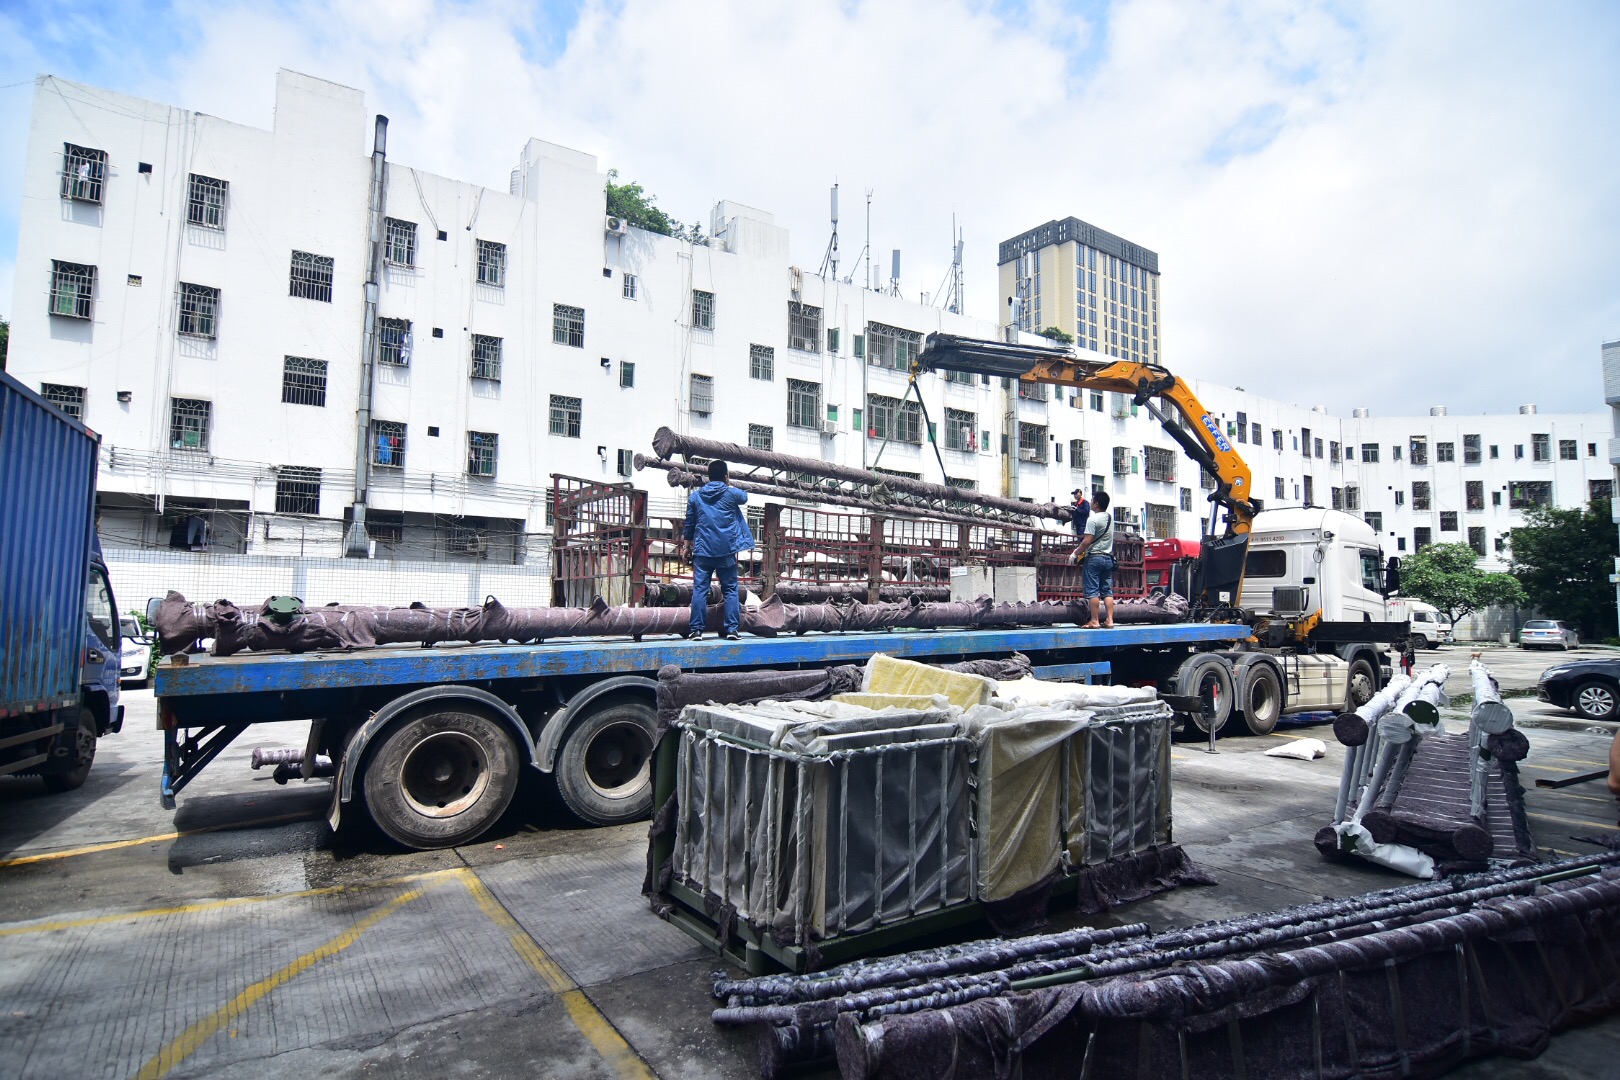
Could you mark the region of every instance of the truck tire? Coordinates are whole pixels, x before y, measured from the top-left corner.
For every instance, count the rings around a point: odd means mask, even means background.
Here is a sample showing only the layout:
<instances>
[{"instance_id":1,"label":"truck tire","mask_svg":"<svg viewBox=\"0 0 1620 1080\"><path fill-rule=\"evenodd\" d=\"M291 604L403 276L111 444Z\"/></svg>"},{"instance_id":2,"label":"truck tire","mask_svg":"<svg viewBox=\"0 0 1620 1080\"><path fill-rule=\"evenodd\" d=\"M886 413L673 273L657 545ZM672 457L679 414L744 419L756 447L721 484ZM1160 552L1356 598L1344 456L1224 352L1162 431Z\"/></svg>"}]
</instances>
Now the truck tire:
<instances>
[{"instance_id":1,"label":"truck tire","mask_svg":"<svg viewBox=\"0 0 1620 1080\"><path fill-rule=\"evenodd\" d=\"M1372 698L1378 689L1378 678L1377 673L1371 662L1363 656L1351 661L1347 677L1346 703L1341 712L1346 713L1353 712Z\"/></svg>"},{"instance_id":2,"label":"truck tire","mask_svg":"<svg viewBox=\"0 0 1620 1080\"><path fill-rule=\"evenodd\" d=\"M1239 686L1237 699L1240 710L1240 721L1249 734L1257 736L1269 735L1276 728L1282 712L1284 700L1282 683L1275 668L1267 662L1254 662L1239 670Z\"/></svg>"},{"instance_id":3,"label":"truck tire","mask_svg":"<svg viewBox=\"0 0 1620 1080\"><path fill-rule=\"evenodd\" d=\"M657 719L656 711L649 703L620 696L600 702L571 725L564 738L553 773L560 796L570 812L587 824L599 826L616 825L647 818L652 809L651 759Z\"/></svg>"},{"instance_id":4,"label":"truck tire","mask_svg":"<svg viewBox=\"0 0 1620 1080\"><path fill-rule=\"evenodd\" d=\"M404 846L421 850L468 843L486 830L508 809L518 785L520 760L514 740L499 721L464 704L454 703L411 711L381 734L363 767L362 783L366 805L372 819L387 835Z\"/></svg>"},{"instance_id":5,"label":"truck tire","mask_svg":"<svg viewBox=\"0 0 1620 1080\"><path fill-rule=\"evenodd\" d=\"M76 789L83 785L93 764L97 745L97 729L95 716L89 708L82 708L78 711L76 730L74 734L74 759L72 767L65 771L41 774L46 790L55 794Z\"/></svg>"},{"instance_id":6,"label":"truck tire","mask_svg":"<svg viewBox=\"0 0 1620 1080\"><path fill-rule=\"evenodd\" d=\"M1235 696L1232 666L1226 659L1213 653L1198 653L1183 662L1174 676L1175 693L1183 696L1198 697L1204 704L1204 708L1192 716L1192 722L1199 732L1207 735L1212 729L1218 733L1225 725L1232 714Z\"/></svg>"}]
</instances>

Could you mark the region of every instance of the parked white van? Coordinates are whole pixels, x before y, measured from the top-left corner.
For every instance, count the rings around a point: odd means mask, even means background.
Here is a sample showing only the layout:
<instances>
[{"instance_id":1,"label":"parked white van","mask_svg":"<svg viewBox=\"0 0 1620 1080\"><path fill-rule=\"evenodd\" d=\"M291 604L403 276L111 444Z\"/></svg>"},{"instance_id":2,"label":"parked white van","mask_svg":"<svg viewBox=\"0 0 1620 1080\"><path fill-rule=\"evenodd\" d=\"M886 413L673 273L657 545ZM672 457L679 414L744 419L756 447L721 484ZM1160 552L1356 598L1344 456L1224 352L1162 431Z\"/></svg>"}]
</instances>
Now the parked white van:
<instances>
[{"instance_id":1,"label":"parked white van","mask_svg":"<svg viewBox=\"0 0 1620 1080\"><path fill-rule=\"evenodd\" d=\"M1425 648L1436 648L1442 643L1448 643L1452 641L1453 627L1434 606L1419 600L1393 596L1387 602L1387 616L1390 621L1409 620L1411 636L1421 639L1421 646Z\"/></svg>"}]
</instances>

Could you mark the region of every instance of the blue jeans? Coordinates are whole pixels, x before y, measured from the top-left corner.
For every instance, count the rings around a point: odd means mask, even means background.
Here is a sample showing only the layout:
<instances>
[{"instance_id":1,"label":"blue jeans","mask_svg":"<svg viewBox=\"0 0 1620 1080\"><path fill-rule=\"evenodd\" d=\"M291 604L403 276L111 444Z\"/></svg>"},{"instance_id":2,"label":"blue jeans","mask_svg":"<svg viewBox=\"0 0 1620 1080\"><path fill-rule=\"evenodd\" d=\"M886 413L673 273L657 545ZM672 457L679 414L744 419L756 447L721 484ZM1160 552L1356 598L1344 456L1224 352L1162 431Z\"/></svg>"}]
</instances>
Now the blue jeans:
<instances>
[{"instance_id":1,"label":"blue jeans","mask_svg":"<svg viewBox=\"0 0 1620 1080\"><path fill-rule=\"evenodd\" d=\"M723 622L723 633L727 635L738 633L740 623L740 606L738 588L738 564L734 554L720 558L694 557L694 581L690 625L690 632L702 632L705 627L711 575L718 575L724 605Z\"/></svg>"},{"instance_id":2,"label":"blue jeans","mask_svg":"<svg viewBox=\"0 0 1620 1080\"><path fill-rule=\"evenodd\" d=\"M1103 554L1088 554L1082 562L1083 595L1087 598L1113 597L1113 578L1115 563L1111 555Z\"/></svg>"}]
</instances>

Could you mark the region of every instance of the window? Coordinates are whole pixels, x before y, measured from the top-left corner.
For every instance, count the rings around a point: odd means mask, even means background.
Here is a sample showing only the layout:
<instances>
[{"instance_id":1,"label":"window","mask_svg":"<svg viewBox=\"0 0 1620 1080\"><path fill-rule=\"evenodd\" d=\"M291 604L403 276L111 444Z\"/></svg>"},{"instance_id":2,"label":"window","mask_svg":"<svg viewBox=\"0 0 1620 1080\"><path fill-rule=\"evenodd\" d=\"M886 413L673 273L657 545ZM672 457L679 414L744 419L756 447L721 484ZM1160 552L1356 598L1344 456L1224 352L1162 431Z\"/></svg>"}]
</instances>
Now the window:
<instances>
[{"instance_id":1,"label":"window","mask_svg":"<svg viewBox=\"0 0 1620 1080\"><path fill-rule=\"evenodd\" d=\"M1405 491L1398 489L1394 491L1394 502L1397 507L1405 505Z\"/></svg>"},{"instance_id":2,"label":"window","mask_svg":"<svg viewBox=\"0 0 1620 1080\"><path fill-rule=\"evenodd\" d=\"M1515 444L1514 449L1514 460L1522 460L1524 457L1524 449L1523 444Z\"/></svg>"},{"instance_id":3,"label":"window","mask_svg":"<svg viewBox=\"0 0 1620 1080\"><path fill-rule=\"evenodd\" d=\"M294 250L291 257L289 295L296 298L302 298L331 303L332 297L334 262L332 258Z\"/></svg>"},{"instance_id":4,"label":"window","mask_svg":"<svg viewBox=\"0 0 1620 1080\"><path fill-rule=\"evenodd\" d=\"M1491 460L1495 460L1499 459L1499 447L1493 444L1489 448L1489 457Z\"/></svg>"},{"instance_id":5,"label":"window","mask_svg":"<svg viewBox=\"0 0 1620 1080\"><path fill-rule=\"evenodd\" d=\"M1300 435L1299 445L1303 456L1307 457L1311 457L1311 450L1312 438L1310 429L1302 427Z\"/></svg>"},{"instance_id":6,"label":"window","mask_svg":"<svg viewBox=\"0 0 1620 1080\"><path fill-rule=\"evenodd\" d=\"M1146 537L1150 539L1173 538L1176 534L1177 509L1173 506L1148 503L1145 507L1144 524Z\"/></svg>"},{"instance_id":7,"label":"window","mask_svg":"<svg viewBox=\"0 0 1620 1080\"><path fill-rule=\"evenodd\" d=\"M105 151L64 143L64 149L61 194L62 198L96 204L101 204L107 157Z\"/></svg>"},{"instance_id":8,"label":"window","mask_svg":"<svg viewBox=\"0 0 1620 1080\"><path fill-rule=\"evenodd\" d=\"M1082 439L1070 439L1069 444L1070 470L1077 473L1084 473L1088 471L1090 466L1089 451L1089 441Z\"/></svg>"},{"instance_id":9,"label":"window","mask_svg":"<svg viewBox=\"0 0 1620 1080\"><path fill-rule=\"evenodd\" d=\"M568 305L554 304L553 331L553 343L583 349L584 327L584 312L582 308Z\"/></svg>"},{"instance_id":10,"label":"window","mask_svg":"<svg viewBox=\"0 0 1620 1080\"><path fill-rule=\"evenodd\" d=\"M1263 549L1261 550L1251 550L1247 558L1246 573L1249 577L1264 578L1278 578L1285 577L1287 573L1287 552L1279 549Z\"/></svg>"},{"instance_id":11,"label":"window","mask_svg":"<svg viewBox=\"0 0 1620 1080\"><path fill-rule=\"evenodd\" d=\"M1550 435L1546 434L1532 434L1532 461L1551 461Z\"/></svg>"},{"instance_id":12,"label":"window","mask_svg":"<svg viewBox=\"0 0 1620 1080\"><path fill-rule=\"evenodd\" d=\"M1609 479L1597 479L1589 481L1589 500L1612 499L1613 495L1613 481Z\"/></svg>"},{"instance_id":13,"label":"window","mask_svg":"<svg viewBox=\"0 0 1620 1080\"><path fill-rule=\"evenodd\" d=\"M713 330L714 326L714 294L710 292L694 290L692 294L692 301L691 324L694 329Z\"/></svg>"},{"instance_id":14,"label":"window","mask_svg":"<svg viewBox=\"0 0 1620 1080\"><path fill-rule=\"evenodd\" d=\"M945 480L947 486L961 490L976 490L977 484L974 479L953 477L947 476Z\"/></svg>"},{"instance_id":15,"label":"window","mask_svg":"<svg viewBox=\"0 0 1620 1080\"><path fill-rule=\"evenodd\" d=\"M1285 490L1285 483L1284 478L1279 477L1274 479L1274 497L1278 499L1282 499L1286 497Z\"/></svg>"},{"instance_id":16,"label":"window","mask_svg":"<svg viewBox=\"0 0 1620 1080\"><path fill-rule=\"evenodd\" d=\"M1486 530L1482 527L1470 527L1467 531L1467 542L1469 546L1477 555L1482 556L1486 555Z\"/></svg>"},{"instance_id":17,"label":"window","mask_svg":"<svg viewBox=\"0 0 1620 1080\"><path fill-rule=\"evenodd\" d=\"M1440 532L1458 532L1458 513L1455 511L1440 511Z\"/></svg>"},{"instance_id":18,"label":"window","mask_svg":"<svg viewBox=\"0 0 1620 1080\"><path fill-rule=\"evenodd\" d=\"M619 449L616 453L616 471L618 475L628 477L632 475L634 470L634 455L632 451L627 449Z\"/></svg>"},{"instance_id":19,"label":"window","mask_svg":"<svg viewBox=\"0 0 1620 1080\"><path fill-rule=\"evenodd\" d=\"M1044 402L1048 400L1049 393L1047 384L1019 380L1017 384L1017 395L1019 399Z\"/></svg>"},{"instance_id":20,"label":"window","mask_svg":"<svg viewBox=\"0 0 1620 1080\"><path fill-rule=\"evenodd\" d=\"M920 351L923 336L919 333L871 321L867 325L867 361L871 365L905 371L909 369L911 362Z\"/></svg>"},{"instance_id":21,"label":"window","mask_svg":"<svg viewBox=\"0 0 1620 1080\"><path fill-rule=\"evenodd\" d=\"M1128 447L1116 446L1112 449L1111 461L1113 476L1126 476L1130 474L1130 461L1131 455Z\"/></svg>"},{"instance_id":22,"label":"window","mask_svg":"<svg viewBox=\"0 0 1620 1080\"><path fill-rule=\"evenodd\" d=\"M1409 463L1414 466L1426 466L1428 462L1428 446L1426 437L1413 436L1409 438Z\"/></svg>"},{"instance_id":23,"label":"window","mask_svg":"<svg viewBox=\"0 0 1620 1080\"><path fill-rule=\"evenodd\" d=\"M1432 530L1428 527L1415 527L1413 537L1413 552L1420 551L1425 547L1432 543Z\"/></svg>"},{"instance_id":24,"label":"window","mask_svg":"<svg viewBox=\"0 0 1620 1080\"><path fill-rule=\"evenodd\" d=\"M1392 446L1392 461L1400 461L1402 457L1402 447L1398 444Z\"/></svg>"},{"instance_id":25,"label":"window","mask_svg":"<svg viewBox=\"0 0 1620 1080\"><path fill-rule=\"evenodd\" d=\"M822 336L822 309L791 300L788 304L789 338L789 348L801 351L816 353L820 351ZM857 343L857 355L859 355L860 342L858 338Z\"/></svg>"},{"instance_id":26,"label":"window","mask_svg":"<svg viewBox=\"0 0 1620 1080\"><path fill-rule=\"evenodd\" d=\"M619 367L619 384L621 388L633 388L635 384L635 362L621 361Z\"/></svg>"},{"instance_id":27,"label":"window","mask_svg":"<svg viewBox=\"0 0 1620 1080\"><path fill-rule=\"evenodd\" d=\"M1578 460L1578 445L1576 440L1559 440L1559 459L1567 461Z\"/></svg>"},{"instance_id":28,"label":"window","mask_svg":"<svg viewBox=\"0 0 1620 1080\"><path fill-rule=\"evenodd\" d=\"M793 379L787 379L787 423L791 427L819 429L821 417L821 385L816 382Z\"/></svg>"},{"instance_id":29,"label":"window","mask_svg":"<svg viewBox=\"0 0 1620 1080\"><path fill-rule=\"evenodd\" d=\"M1363 463L1377 463L1379 460L1379 445L1375 443L1365 443L1361 445L1361 459Z\"/></svg>"},{"instance_id":30,"label":"window","mask_svg":"<svg viewBox=\"0 0 1620 1080\"><path fill-rule=\"evenodd\" d=\"M1589 442L1587 445L1587 457L1597 457L1597 444Z\"/></svg>"},{"instance_id":31,"label":"window","mask_svg":"<svg viewBox=\"0 0 1620 1080\"><path fill-rule=\"evenodd\" d=\"M1241 443L1247 441L1247 434L1248 422L1245 412L1239 411L1235 413L1236 419L1236 440Z\"/></svg>"},{"instance_id":32,"label":"window","mask_svg":"<svg viewBox=\"0 0 1620 1080\"><path fill-rule=\"evenodd\" d=\"M384 259L387 264L403 267L414 267L416 254L417 224L392 218L385 218L385 234Z\"/></svg>"},{"instance_id":33,"label":"window","mask_svg":"<svg viewBox=\"0 0 1620 1080\"><path fill-rule=\"evenodd\" d=\"M471 378L497 382L501 382L502 368L503 339L495 336L472 334L471 339Z\"/></svg>"},{"instance_id":34,"label":"window","mask_svg":"<svg viewBox=\"0 0 1620 1080\"><path fill-rule=\"evenodd\" d=\"M1491 496L1491 505L1494 507L1500 507L1502 503L1502 495L1501 491L1492 491Z\"/></svg>"},{"instance_id":35,"label":"window","mask_svg":"<svg viewBox=\"0 0 1620 1080\"><path fill-rule=\"evenodd\" d=\"M1498 536L1493 540L1494 551L1499 554L1503 552L1507 547L1507 539L1503 536Z\"/></svg>"},{"instance_id":36,"label":"window","mask_svg":"<svg viewBox=\"0 0 1620 1080\"><path fill-rule=\"evenodd\" d=\"M1262 429L1260 423L1253 423L1251 426L1251 442L1256 446L1261 445L1262 439Z\"/></svg>"},{"instance_id":37,"label":"window","mask_svg":"<svg viewBox=\"0 0 1620 1080\"><path fill-rule=\"evenodd\" d=\"M836 354L840 351L841 345L841 328L830 328L826 331L827 347L827 351L831 354Z\"/></svg>"},{"instance_id":38,"label":"window","mask_svg":"<svg viewBox=\"0 0 1620 1080\"><path fill-rule=\"evenodd\" d=\"M53 260L52 267L49 313L53 315L84 319L92 319L96 274L96 266Z\"/></svg>"},{"instance_id":39,"label":"window","mask_svg":"<svg viewBox=\"0 0 1620 1080\"><path fill-rule=\"evenodd\" d=\"M1341 444L1335 441L1329 442L1329 460L1331 464L1340 464L1342 457Z\"/></svg>"},{"instance_id":40,"label":"window","mask_svg":"<svg viewBox=\"0 0 1620 1080\"><path fill-rule=\"evenodd\" d=\"M1152 446L1143 448L1145 479L1160 482L1175 483L1176 453L1171 450Z\"/></svg>"},{"instance_id":41,"label":"window","mask_svg":"<svg viewBox=\"0 0 1620 1080\"><path fill-rule=\"evenodd\" d=\"M1091 411L1104 412L1104 397L1102 392L1098 391L1089 391L1089 407Z\"/></svg>"},{"instance_id":42,"label":"window","mask_svg":"<svg viewBox=\"0 0 1620 1080\"><path fill-rule=\"evenodd\" d=\"M1437 442L1436 447L1436 463L1447 463L1455 461L1455 442Z\"/></svg>"},{"instance_id":43,"label":"window","mask_svg":"<svg viewBox=\"0 0 1620 1080\"><path fill-rule=\"evenodd\" d=\"M41 396L48 402L69 416L82 421L84 417L85 388L76 386L42 383L40 389Z\"/></svg>"},{"instance_id":44,"label":"window","mask_svg":"<svg viewBox=\"0 0 1620 1080\"><path fill-rule=\"evenodd\" d=\"M1545 481L1538 482L1512 482L1509 486L1509 506L1513 509L1525 509L1535 506L1551 505L1552 499L1552 483Z\"/></svg>"},{"instance_id":45,"label":"window","mask_svg":"<svg viewBox=\"0 0 1620 1080\"><path fill-rule=\"evenodd\" d=\"M975 377L973 373L953 370L947 370L942 373L945 384L967 385L971 386L975 384Z\"/></svg>"},{"instance_id":46,"label":"window","mask_svg":"<svg viewBox=\"0 0 1620 1080\"><path fill-rule=\"evenodd\" d=\"M1317 438L1312 440L1313 456L1317 459L1323 458L1323 439Z\"/></svg>"},{"instance_id":47,"label":"window","mask_svg":"<svg viewBox=\"0 0 1620 1080\"><path fill-rule=\"evenodd\" d=\"M319 515L321 468L294 466L281 466L276 475L275 500L275 513L283 514Z\"/></svg>"},{"instance_id":48,"label":"window","mask_svg":"<svg viewBox=\"0 0 1620 1080\"><path fill-rule=\"evenodd\" d=\"M1348 511L1359 511L1361 507L1360 490L1358 485L1351 484L1344 487L1344 509Z\"/></svg>"},{"instance_id":49,"label":"window","mask_svg":"<svg viewBox=\"0 0 1620 1080\"><path fill-rule=\"evenodd\" d=\"M710 415L713 411L713 380L711 376L700 374L691 374L689 385L689 408L692 413L699 415Z\"/></svg>"},{"instance_id":50,"label":"window","mask_svg":"<svg viewBox=\"0 0 1620 1080\"><path fill-rule=\"evenodd\" d=\"M178 333L182 335L195 336L212 339L216 337L220 291L216 288L180 282L179 289Z\"/></svg>"},{"instance_id":51,"label":"window","mask_svg":"<svg viewBox=\"0 0 1620 1080\"><path fill-rule=\"evenodd\" d=\"M327 387L327 362L322 360L285 355L284 360L282 403L324 407Z\"/></svg>"},{"instance_id":52,"label":"window","mask_svg":"<svg viewBox=\"0 0 1620 1080\"><path fill-rule=\"evenodd\" d=\"M206 229L223 231L225 225L225 213L228 185L225 181L195 174L189 175L187 221L190 225Z\"/></svg>"},{"instance_id":53,"label":"window","mask_svg":"<svg viewBox=\"0 0 1620 1080\"><path fill-rule=\"evenodd\" d=\"M1429 482L1412 482L1411 504L1414 510L1429 510L1431 501L1431 487Z\"/></svg>"},{"instance_id":54,"label":"window","mask_svg":"<svg viewBox=\"0 0 1620 1080\"><path fill-rule=\"evenodd\" d=\"M373 420L371 428L372 438L372 465L379 468L403 470L405 463L407 424L389 421Z\"/></svg>"},{"instance_id":55,"label":"window","mask_svg":"<svg viewBox=\"0 0 1620 1080\"><path fill-rule=\"evenodd\" d=\"M581 398L567 396L549 395L549 434L572 438L581 438Z\"/></svg>"},{"instance_id":56,"label":"window","mask_svg":"<svg viewBox=\"0 0 1620 1080\"><path fill-rule=\"evenodd\" d=\"M1337 487L1330 487L1330 507L1335 510L1344 510L1344 489Z\"/></svg>"},{"instance_id":57,"label":"window","mask_svg":"<svg viewBox=\"0 0 1620 1080\"><path fill-rule=\"evenodd\" d=\"M1484 489L1482 481L1466 481L1465 486L1465 508L1470 511L1479 511L1484 509Z\"/></svg>"},{"instance_id":58,"label":"window","mask_svg":"<svg viewBox=\"0 0 1620 1080\"><path fill-rule=\"evenodd\" d=\"M1407 539L1403 536L1396 538L1397 551L1407 551Z\"/></svg>"},{"instance_id":59,"label":"window","mask_svg":"<svg viewBox=\"0 0 1620 1080\"><path fill-rule=\"evenodd\" d=\"M1048 432L1046 426L1020 423L1018 433L1018 452L1019 460L1044 464L1047 460L1048 446Z\"/></svg>"},{"instance_id":60,"label":"window","mask_svg":"<svg viewBox=\"0 0 1620 1080\"><path fill-rule=\"evenodd\" d=\"M749 374L751 378L764 381L774 381L774 348L766 345L750 344Z\"/></svg>"},{"instance_id":61,"label":"window","mask_svg":"<svg viewBox=\"0 0 1620 1080\"><path fill-rule=\"evenodd\" d=\"M747 444L750 448L765 451L772 451L774 447L774 429L770 426L755 424L748 424L748 440Z\"/></svg>"},{"instance_id":62,"label":"window","mask_svg":"<svg viewBox=\"0 0 1620 1080\"><path fill-rule=\"evenodd\" d=\"M947 407L944 414L945 428L944 444L946 449L967 452L973 452L976 448L977 417L975 413ZM1073 442L1084 444L1080 439Z\"/></svg>"},{"instance_id":63,"label":"window","mask_svg":"<svg viewBox=\"0 0 1620 1080\"><path fill-rule=\"evenodd\" d=\"M916 444L921 444L921 418L920 409L916 402L877 395L868 395L866 416L869 437L879 439Z\"/></svg>"},{"instance_id":64,"label":"window","mask_svg":"<svg viewBox=\"0 0 1620 1080\"><path fill-rule=\"evenodd\" d=\"M477 284L495 288L504 288L507 280L507 253L505 244L481 239L477 241Z\"/></svg>"},{"instance_id":65,"label":"window","mask_svg":"<svg viewBox=\"0 0 1620 1080\"><path fill-rule=\"evenodd\" d=\"M378 318L378 363L400 367L409 367L412 344L410 320L391 318Z\"/></svg>"},{"instance_id":66,"label":"window","mask_svg":"<svg viewBox=\"0 0 1620 1080\"><path fill-rule=\"evenodd\" d=\"M1481 436L1477 434L1464 434L1463 439L1463 457L1464 464L1481 464Z\"/></svg>"},{"instance_id":67,"label":"window","mask_svg":"<svg viewBox=\"0 0 1620 1080\"><path fill-rule=\"evenodd\" d=\"M1283 432L1279 429L1273 429L1272 434L1272 438L1273 450L1280 451L1284 450L1283 441Z\"/></svg>"},{"instance_id":68,"label":"window","mask_svg":"<svg viewBox=\"0 0 1620 1080\"><path fill-rule=\"evenodd\" d=\"M1179 502L1181 511L1192 511L1192 489L1184 487L1179 489Z\"/></svg>"},{"instance_id":69,"label":"window","mask_svg":"<svg viewBox=\"0 0 1620 1080\"><path fill-rule=\"evenodd\" d=\"M1363 515L1366 524L1376 532L1382 532L1383 521L1381 512L1368 512Z\"/></svg>"},{"instance_id":70,"label":"window","mask_svg":"<svg viewBox=\"0 0 1620 1080\"><path fill-rule=\"evenodd\" d=\"M1314 498L1314 478L1308 475L1303 478L1304 488L1303 503L1307 506L1315 506L1316 502Z\"/></svg>"},{"instance_id":71,"label":"window","mask_svg":"<svg viewBox=\"0 0 1620 1080\"><path fill-rule=\"evenodd\" d=\"M467 475L474 477L493 478L496 474L498 451L498 434L473 431L468 431L468 442Z\"/></svg>"},{"instance_id":72,"label":"window","mask_svg":"<svg viewBox=\"0 0 1620 1080\"><path fill-rule=\"evenodd\" d=\"M199 399L171 398L171 411L170 445L172 449L205 452L209 450L211 418L211 402Z\"/></svg>"},{"instance_id":73,"label":"window","mask_svg":"<svg viewBox=\"0 0 1620 1080\"><path fill-rule=\"evenodd\" d=\"M638 284L636 275L625 273L622 277L622 298L630 300L636 300Z\"/></svg>"}]
</instances>

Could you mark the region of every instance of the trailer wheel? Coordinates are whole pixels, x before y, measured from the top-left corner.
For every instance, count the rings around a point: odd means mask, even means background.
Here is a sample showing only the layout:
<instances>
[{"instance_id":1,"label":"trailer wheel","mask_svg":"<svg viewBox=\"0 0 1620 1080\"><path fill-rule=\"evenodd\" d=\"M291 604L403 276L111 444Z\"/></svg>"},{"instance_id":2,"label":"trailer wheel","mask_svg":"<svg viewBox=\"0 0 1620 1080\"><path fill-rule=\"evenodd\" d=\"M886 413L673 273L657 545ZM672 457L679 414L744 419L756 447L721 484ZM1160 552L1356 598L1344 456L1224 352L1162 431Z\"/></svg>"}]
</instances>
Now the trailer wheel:
<instances>
[{"instance_id":1,"label":"trailer wheel","mask_svg":"<svg viewBox=\"0 0 1620 1080\"><path fill-rule=\"evenodd\" d=\"M89 708L81 708L78 712L76 729L74 737L74 764L68 771L41 774L43 782L47 790L53 793L59 793L77 789L83 785L93 764L97 746L97 731L95 715Z\"/></svg>"},{"instance_id":2,"label":"trailer wheel","mask_svg":"<svg viewBox=\"0 0 1620 1080\"><path fill-rule=\"evenodd\" d=\"M391 839L416 850L446 847L471 841L492 825L510 805L519 781L519 754L512 738L498 721L482 713L454 705L411 712L384 732L364 767L363 786L366 804L373 820Z\"/></svg>"},{"instance_id":3,"label":"trailer wheel","mask_svg":"<svg viewBox=\"0 0 1620 1080\"><path fill-rule=\"evenodd\" d=\"M1241 706L1240 721L1251 735L1260 736L1270 734L1277 726L1283 708L1283 693L1281 681L1276 671L1268 662L1254 662L1240 670L1239 702Z\"/></svg>"},{"instance_id":4,"label":"trailer wheel","mask_svg":"<svg viewBox=\"0 0 1620 1080\"><path fill-rule=\"evenodd\" d=\"M644 702L620 697L605 701L572 724L565 737L553 771L559 793L568 809L585 823L600 826L622 824L647 817L652 809L651 759L657 719L656 710Z\"/></svg>"},{"instance_id":5,"label":"trailer wheel","mask_svg":"<svg viewBox=\"0 0 1620 1080\"><path fill-rule=\"evenodd\" d=\"M1378 678L1373 665L1364 657L1359 657L1350 664L1347 680L1347 698L1345 706L1341 711L1346 713L1353 712L1372 698L1378 689Z\"/></svg>"},{"instance_id":6,"label":"trailer wheel","mask_svg":"<svg viewBox=\"0 0 1620 1080\"><path fill-rule=\"evenodd\" d=\"M1208 734L1212 729L1217 733L1223 728L1232 714L1235 694L1232 668L1227 660L1213 653L1199 653L1189 658L1178 668L1175 678L1176 692L1181 695L1200 698L1203 708L1192 716L1192 722L1201 733Z\"/></svg>"}]
</instances>

